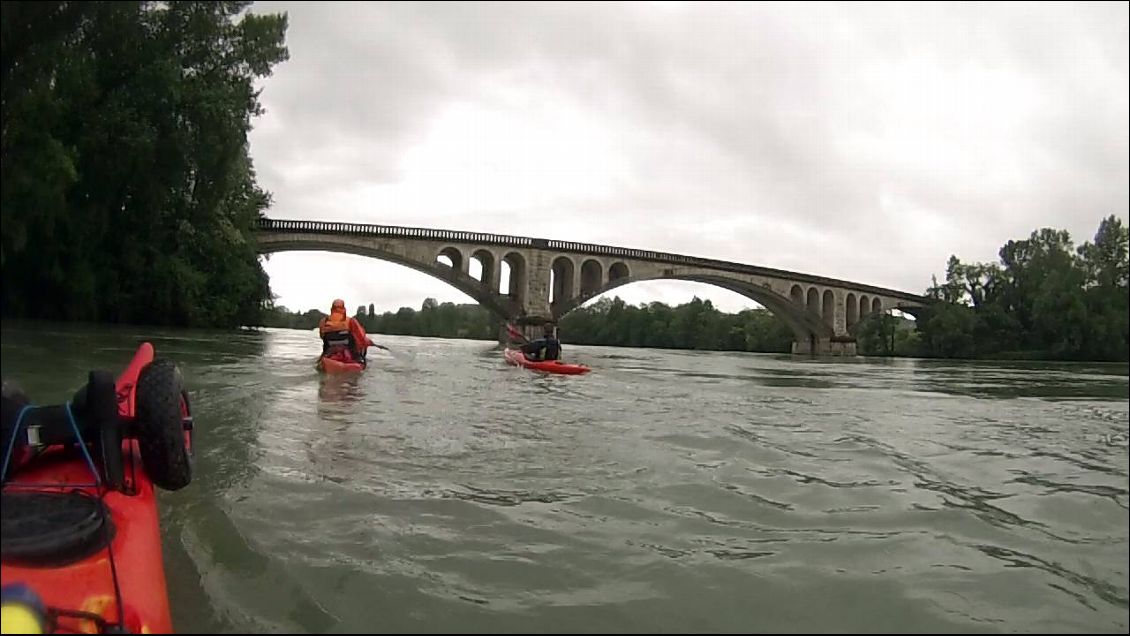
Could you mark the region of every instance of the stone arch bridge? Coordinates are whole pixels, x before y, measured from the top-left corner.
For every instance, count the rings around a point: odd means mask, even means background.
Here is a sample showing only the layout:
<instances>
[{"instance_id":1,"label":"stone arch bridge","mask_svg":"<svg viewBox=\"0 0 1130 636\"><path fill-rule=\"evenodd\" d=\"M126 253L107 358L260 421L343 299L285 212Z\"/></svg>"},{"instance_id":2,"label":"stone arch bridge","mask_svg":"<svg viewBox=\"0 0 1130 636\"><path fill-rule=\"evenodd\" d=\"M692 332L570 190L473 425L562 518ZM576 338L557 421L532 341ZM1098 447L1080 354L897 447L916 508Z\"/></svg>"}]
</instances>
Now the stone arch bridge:
<instances>
[{"instance_id":1,"label":"stone arch bridge","mask_svg":"<svg viewBox=\"0 0 1130 636\"><path fill-rule=\"evenodd\" d=\"M555 321L593 297L631 282L666 279L708 283L753 299L784 320L794 331L793 353L855 355L855 329L868 316L894 309L913 314L930 302L923 296L830 278L751 265L659 252L565 241L460 231L363 224L260 218L256 235L260 254L289 251L331 251L366 256L400 264L441 279L488 308L501 319L519 324L532 335L543 321ZM501 292L503 263L509 265L507 292ZM471 275L470 261L479 261L478 277Z\"/></svg>"}]
</instances>

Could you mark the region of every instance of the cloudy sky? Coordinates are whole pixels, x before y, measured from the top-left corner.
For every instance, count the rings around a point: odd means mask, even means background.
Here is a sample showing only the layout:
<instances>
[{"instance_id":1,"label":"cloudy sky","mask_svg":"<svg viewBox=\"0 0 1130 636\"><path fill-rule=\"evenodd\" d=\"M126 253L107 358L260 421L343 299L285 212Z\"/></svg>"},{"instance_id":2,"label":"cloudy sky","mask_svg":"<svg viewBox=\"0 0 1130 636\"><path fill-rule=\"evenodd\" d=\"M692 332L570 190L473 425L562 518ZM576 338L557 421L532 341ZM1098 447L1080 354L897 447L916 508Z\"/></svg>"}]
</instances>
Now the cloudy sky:
<instances>
[{"instance_id":1,"label":"cloudy sky","mask_svg":"<svg viewBox=\"0 0 1130 636\"><path fill-rule=\"evenodd\" d=\"M1091 238L1103 216L1128 216L1128 3L890 4L715 4L700 2L520 4L306 3L256 2L253 12L289 14L289 59L261 84L265 115L255 120L250 146L261 184L275 196L271 217L392 224L515 234L667 251L788 269L921 293L952 253L967 261L995 260L1000 245L1044 225L1068 229L1077 242ZM293 309L323 308L340 295L351 307L372 302L381 310L420 305L426 296L466 303L469 299L436 279L398 266L350 255L308 252L275 254L264 264L279 302ZM626 301L683 303L696 294L732 311L754 303L729 292L689 283L652 282L616 290Z\"/></svg>"}]
</instances>

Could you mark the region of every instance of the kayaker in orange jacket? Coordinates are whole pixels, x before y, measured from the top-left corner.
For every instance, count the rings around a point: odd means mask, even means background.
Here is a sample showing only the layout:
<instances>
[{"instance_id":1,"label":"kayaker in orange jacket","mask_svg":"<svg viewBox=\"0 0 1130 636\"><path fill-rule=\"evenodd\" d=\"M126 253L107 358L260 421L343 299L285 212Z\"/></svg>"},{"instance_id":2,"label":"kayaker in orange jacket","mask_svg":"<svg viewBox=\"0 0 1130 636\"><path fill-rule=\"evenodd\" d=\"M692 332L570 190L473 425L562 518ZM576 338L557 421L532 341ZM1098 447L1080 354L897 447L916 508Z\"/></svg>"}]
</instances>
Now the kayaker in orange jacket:
<instances>
[{"instance_id":1,"label":"kayaker in orange jacket","mask_svg":"<svg viewBox=\"0 0 1130 636\"><path fill-rule=\"evenodd\" d=\"M319 332L323 342L323 357L346 362L359 362L364 363L368 347L375 346L357 319L347 317L344 299L335 299L332 304L330 316L322 318L319 324Z\"/></svg>"}]
</instances>

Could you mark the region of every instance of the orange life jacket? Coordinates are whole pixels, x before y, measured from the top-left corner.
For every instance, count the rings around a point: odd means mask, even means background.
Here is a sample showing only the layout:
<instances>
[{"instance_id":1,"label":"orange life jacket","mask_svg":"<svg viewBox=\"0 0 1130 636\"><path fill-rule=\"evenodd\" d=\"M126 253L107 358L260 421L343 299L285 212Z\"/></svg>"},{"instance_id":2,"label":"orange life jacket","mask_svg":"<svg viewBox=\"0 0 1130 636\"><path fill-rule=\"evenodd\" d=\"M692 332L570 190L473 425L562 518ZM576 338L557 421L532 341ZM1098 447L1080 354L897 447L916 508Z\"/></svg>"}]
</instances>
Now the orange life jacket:
<instances>
[{"instance_id":1,"label":"orange life jacket","mask_svg":"<svg viewBox=\"0 0 1130 636\"><path fill-rule=\"evenodd\" d=\"M344 313L335 311L328 317L322 319L319 325L319 330L323 343L323 355L331 355L347 349L351 354L357 349L350 328L350 321Z\"/></svg>"}]
</instances>

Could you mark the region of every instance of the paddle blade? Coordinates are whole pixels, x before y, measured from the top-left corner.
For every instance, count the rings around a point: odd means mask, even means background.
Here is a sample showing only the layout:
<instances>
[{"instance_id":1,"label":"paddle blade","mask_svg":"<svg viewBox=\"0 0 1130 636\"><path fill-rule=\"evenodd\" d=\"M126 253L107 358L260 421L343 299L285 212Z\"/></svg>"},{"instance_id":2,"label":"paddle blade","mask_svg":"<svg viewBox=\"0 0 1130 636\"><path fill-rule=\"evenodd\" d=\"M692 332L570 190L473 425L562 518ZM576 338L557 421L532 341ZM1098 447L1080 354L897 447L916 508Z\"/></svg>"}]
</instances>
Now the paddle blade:
<instances>
[{"instance_id":1,"label":"paddle blade","mask_svg":"<svg viewBox=\"0 0 1130 636\"><path fill-rule=\"evenodd\" d=\"M374 343L372 346L387 352L394 358L403 362L410 362L415 360L415 354L404 352L393 350L385 346Z\"/></svg>"}]
</instances>

